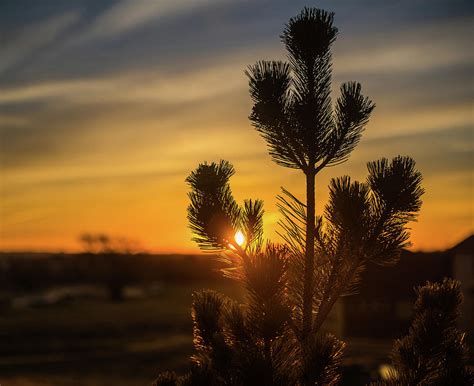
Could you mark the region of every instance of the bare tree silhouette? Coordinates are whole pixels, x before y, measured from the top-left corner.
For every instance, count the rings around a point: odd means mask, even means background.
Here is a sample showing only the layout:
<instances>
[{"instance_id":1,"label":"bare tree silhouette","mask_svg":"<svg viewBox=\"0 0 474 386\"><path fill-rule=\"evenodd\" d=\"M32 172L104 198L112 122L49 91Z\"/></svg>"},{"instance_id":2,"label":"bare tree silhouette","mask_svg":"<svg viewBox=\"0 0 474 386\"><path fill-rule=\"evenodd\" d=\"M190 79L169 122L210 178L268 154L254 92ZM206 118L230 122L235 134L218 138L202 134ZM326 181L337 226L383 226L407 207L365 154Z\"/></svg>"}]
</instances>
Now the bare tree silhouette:
<instances>
[{"instance_id":1,"label":"bare tree silhouette","mask_svg":"<svg viewBox=\"0 0 474 386\"><path fill-rule=\"evenodd\" d=\"M322 330L323 324L338 298L355 290L362 270L367 263L390 264L396 262L403 247L407 246L409 237L407 223L414 220L421 205L421 176L411 158L399 156L391 160L383 159L368 164L368 179L363 183L352 181L349 176L333 179L330 184L330 198L322 216L315 216L315 177L323 168L344 162L358 143L363 129L374 107L373 103L361 94L361 85L352 82L342 85L341 94L333 107L330 97L331 75L331 46L338 30L333 26L333 14L317 9L305 8L297 17L290 19L281 36L289 55L289 62L261 61L247 69L253 106L250 120L266 141L271 157L278 165L301 170L306 176L306 202L301 201L285 188L277 199L282 218L280 222L283 245L263 241L263 201L247 200L240 207L233 197L229 181L234 172L233 166L227 161L200 164L186 180L190 187L188 218L195 240L203 250L219 251L222 260L228 264L223 273L236 280L246 288L247 300L243 305L210 290L194 293L193 311L195 353L191 372L182 378L168 372L156 380L156 385L174 384L187 385L330 385L338 383L338 367L344 343Z\"/></svg>"},{"instance_id":2,"label":"bare tree silhouette","mask_svg":"<svg viewBox=\"0 0 474 386\"><path fill-rule=\"evenodd\" d=\"M138 280L138 274L135 269L132 259L132 255L138 253L142 249L136 241L122 237L113 237L103 233L85 233L79 236L79 241L82 245L84 250L88 256L91 270L92 280L101 283L107 288L110 300L119 302L124 300L124 291L126 286Z\"/></svg>"}]
</instances>

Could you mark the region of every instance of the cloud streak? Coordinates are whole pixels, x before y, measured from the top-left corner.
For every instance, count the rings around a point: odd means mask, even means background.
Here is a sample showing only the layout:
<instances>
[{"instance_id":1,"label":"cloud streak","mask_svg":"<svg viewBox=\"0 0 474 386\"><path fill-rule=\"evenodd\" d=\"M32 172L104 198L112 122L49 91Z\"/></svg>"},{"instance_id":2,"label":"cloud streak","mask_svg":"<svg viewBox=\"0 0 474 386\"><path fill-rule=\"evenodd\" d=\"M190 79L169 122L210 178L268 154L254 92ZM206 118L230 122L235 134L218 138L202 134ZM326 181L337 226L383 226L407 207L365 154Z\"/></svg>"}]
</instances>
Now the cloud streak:
<instances>
[{"instance_id":1,"label":"cloud streak","mask_svg":"<svg viewBox=\"0 0 474 386\"><path fill-rule=\"evenodd\" d=\"M175 17L185 12L191 12L195 9L220 2L217 0L194 0L191 2L184 0L156 0L152 1L142 0L122 0L106 10L95 19L83 33L78 36L72 43L82 43L96 40L109 39L116 39L129 32L153 22L157 22L162 19Z\"/></svg>"},{"instance_id":2,"label":"cloud streak","mask_svg":"<svg viewBox=\"0 0 474 386\"><path fill-rule=\"evenodd\" d=\"M340 45L336 45L336 57L340 58L337 69L340 73L353 75L371 73L383 74L387 73L404 74L412 74L420 72L432 71L441 68L470 64L474 61L472 46L473 18L466 17L454 21L449 20L408 27L400 31L374 35L366 34L356 36L352 39L343 38ZM356 40L357 44L353 45Z\"/></svg>"},{"instance_id":3,"label":"cloud streak","mask_svg":"<svg viewBox=\"0 0 474 386\"><path fill-rule=\"evenodd\" d=\"M70 11L62 14L51 17L44 21L38 22L33 25L27 26L17 33L16 36L10 36L2 47L0 66L0 73L10 68L19 62L27 58L35 52L51 44L59 38L66 30L72 26L79 20L80 16L79 12L74 11Z\"/></svg>"},{"instance_id":4,"label":"cloud streak","mask_svg":"<svg viewBox=\"0 0 474 386\"><path fill-rule=\"evenodd\" d=\"M246 85L242 77L236 76L235 67L227 65L218 68L200 70L187 73L182 73L174 75L155 73L125 73L107 77L78 79L30 84L24 86L4 88L0 95L0 104L28 103L28 102L54 99L79 103L83 102L96 103L124 102L129 101L138 102L142 101L176 103L186 103L213 97L236 89Z\"/></svg>"}]
</instances>

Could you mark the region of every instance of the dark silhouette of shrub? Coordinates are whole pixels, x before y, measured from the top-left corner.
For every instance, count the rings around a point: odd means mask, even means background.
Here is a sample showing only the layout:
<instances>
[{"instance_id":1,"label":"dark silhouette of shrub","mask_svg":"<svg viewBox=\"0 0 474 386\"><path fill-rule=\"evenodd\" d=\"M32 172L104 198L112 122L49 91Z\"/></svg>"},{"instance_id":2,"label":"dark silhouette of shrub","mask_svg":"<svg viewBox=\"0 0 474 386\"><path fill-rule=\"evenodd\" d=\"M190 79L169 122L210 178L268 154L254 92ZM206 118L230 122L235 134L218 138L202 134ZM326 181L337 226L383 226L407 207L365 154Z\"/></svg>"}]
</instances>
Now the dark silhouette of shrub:
<instances>
[{"instance_id":1,"label":"dark silhouette of shrub","mask_svg":"<svg viewBox=\"0 0 474 386\"><path fill-rule=\"evenodd\" d=\"M246 200L242 207L234 200L229 181L234 172L233 166L227 161L200 164L186 180L190 187L188 218L195 240L203 250L220 252L221 258L227 265L223 272L243 285L247 295L245 304L240 304L218 293L206 290L194 294L193 311L195 352L190 373L183 377L158 379L155 384L198 385L332 385L339 381L338 369L344 343L321 328L338 298L355 290L360 274L367 263L390 264L396 262L403 247L407 246L409 237L407 223L414 220L421 205L421 176L411 158L398 156L391 160L383 159L368 164L368 179L362 184L346 176L332 180L329 187L330 196L322 217L315 214L315 177L323 168L345 162L357 143L375 105L363 95L359 83L350 82L341 86L341 94L333 107L330 97L331 85L331 45L338 31L333 25L333 13L307 7L296 17L289 20L281 38L288 51L288 62L260 61L247 69L253 106L249 119L267 143L270 155L278 165L301 170L306 178L306 201L302 202L285 188L277 199L282 218L280 234L285 244L276 244L263 241L263 203L259 200Z\"/></svg>"},{"instance_id":2,"label":"dark silhouette of shrub","mask_svg":"<svg viewBox=\"0 0 474 386\"><path fill-rule=\"evenodd\" d=\"M465 334L458 330L456 323L459 316L459 307L462 301L462 295L459 281L446 278L440 283L434 283L428 282L416 290L417 294L414 319L407 335L401 339L396 340L392 354L394 370L391 375L392 379L380 384L385 385L400 384L409 386L414 385L427 385L468 386L474 383L473 375L467 366L468 350L465 340Z\"/></svg>"}]
</instances>

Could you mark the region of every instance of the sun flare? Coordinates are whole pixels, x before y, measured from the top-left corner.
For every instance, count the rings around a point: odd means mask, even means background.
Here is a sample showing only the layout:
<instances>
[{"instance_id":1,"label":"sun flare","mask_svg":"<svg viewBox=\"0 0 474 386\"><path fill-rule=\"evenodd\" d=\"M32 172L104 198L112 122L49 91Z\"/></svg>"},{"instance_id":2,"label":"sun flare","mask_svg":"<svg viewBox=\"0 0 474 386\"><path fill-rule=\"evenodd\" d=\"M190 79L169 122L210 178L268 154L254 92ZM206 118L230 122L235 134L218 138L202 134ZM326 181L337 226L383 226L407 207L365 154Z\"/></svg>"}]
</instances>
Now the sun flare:
<instances>
[{"instance_id":1,"label":"sun flare","mask_svg":"<svg viewBox=\"0 0 474 386\"><path fill-rule=\"evenodd\" d=\"M242 246L245 242L245 237L242 231L238 230L235 235L234 238L236 243L240 246Z\"/></svg>"}]
</instances>

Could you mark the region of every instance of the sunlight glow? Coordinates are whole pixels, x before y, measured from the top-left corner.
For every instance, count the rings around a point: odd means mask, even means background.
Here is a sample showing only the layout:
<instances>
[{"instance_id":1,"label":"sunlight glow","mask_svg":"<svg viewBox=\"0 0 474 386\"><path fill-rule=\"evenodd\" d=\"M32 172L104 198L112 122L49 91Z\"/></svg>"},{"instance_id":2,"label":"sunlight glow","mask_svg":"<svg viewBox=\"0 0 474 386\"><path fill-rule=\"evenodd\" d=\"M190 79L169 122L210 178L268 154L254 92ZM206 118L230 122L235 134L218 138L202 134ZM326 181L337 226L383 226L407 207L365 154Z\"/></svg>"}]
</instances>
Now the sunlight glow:
<instances>
[{"instance_id":1,"label":"sunlight glow","mask_svg":"<svg viewBox=\"0 0 474 386\"><path fill-rule=\"evenodd\" d=\"M383 380L390 380L395 378L398 376L397 372L394 367L388 364L382 364L379 369L379 373Z\"/></svg>"},{"instance_id":2,"label":"sunlight glow","mask_svg":"<svg viewBox=\"0 0 474 386\"><path fill-rule=\"evenodd\" d=\"M238 230L235 235L234 238L236 242L239 246L242 246L245 242L245 237L242 231Z\"/></svg>"}]
</instances>

